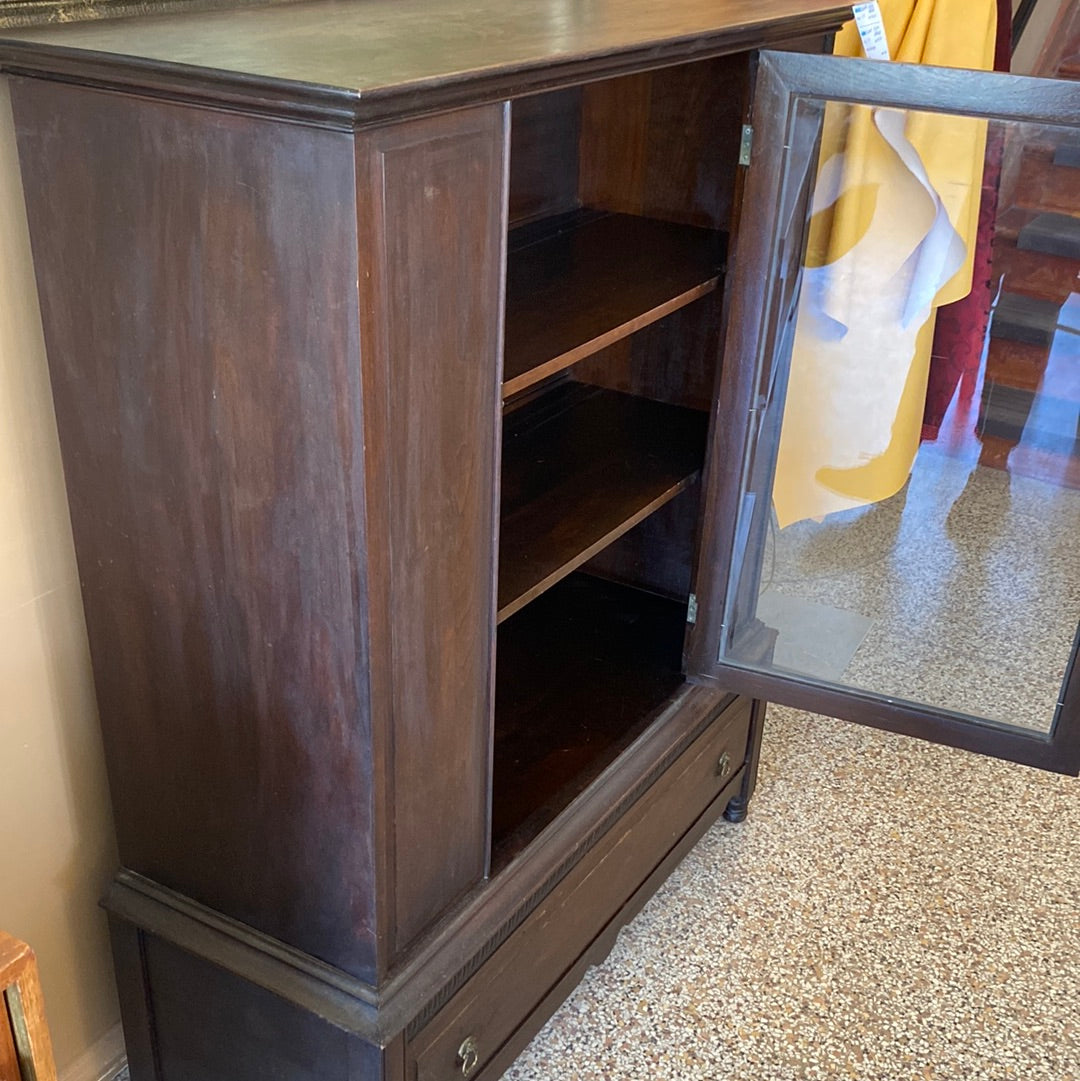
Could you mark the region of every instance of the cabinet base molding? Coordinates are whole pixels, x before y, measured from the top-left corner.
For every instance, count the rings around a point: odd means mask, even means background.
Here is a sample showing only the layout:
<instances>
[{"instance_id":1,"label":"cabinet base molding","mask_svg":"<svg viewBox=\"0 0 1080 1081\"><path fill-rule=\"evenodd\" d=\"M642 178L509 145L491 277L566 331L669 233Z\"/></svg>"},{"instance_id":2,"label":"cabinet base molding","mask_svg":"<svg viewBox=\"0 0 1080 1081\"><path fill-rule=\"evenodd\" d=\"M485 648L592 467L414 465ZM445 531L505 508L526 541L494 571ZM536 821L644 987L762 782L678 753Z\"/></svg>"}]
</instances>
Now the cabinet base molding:
<instances>
[{"instance_id":1,"label":"cabinet base molding","mask_svg":"<svg viewBox=\"0 0 1080 1081\"><path fill-rule=\"evenodd\" d=\"M120 871L106 898L118 967L133 1081L165 1081L218 1076L225 1055L237 1079L255 1077L285 1056L296 1079L387 1079L398 1077L451 1077L459 1048L472 1037L457 1030L482 1020L477 1056L481 1077L496 1076L559 1005L588 968L605 958L622 926L636 914L689 849L742 790L752 710L748 699L718 698L699 688L686 688L665 724L655 724L626 758L583 795L575 859L567 861L563 840L541 836L529 858L515 862L482 887L428 937L391 981L379 989L129 870ZM524 880L542 871L544 844L565 858L531 891ZM518 977L526 962L535 976L524 989Z\"/></svg>"}]
</instances>

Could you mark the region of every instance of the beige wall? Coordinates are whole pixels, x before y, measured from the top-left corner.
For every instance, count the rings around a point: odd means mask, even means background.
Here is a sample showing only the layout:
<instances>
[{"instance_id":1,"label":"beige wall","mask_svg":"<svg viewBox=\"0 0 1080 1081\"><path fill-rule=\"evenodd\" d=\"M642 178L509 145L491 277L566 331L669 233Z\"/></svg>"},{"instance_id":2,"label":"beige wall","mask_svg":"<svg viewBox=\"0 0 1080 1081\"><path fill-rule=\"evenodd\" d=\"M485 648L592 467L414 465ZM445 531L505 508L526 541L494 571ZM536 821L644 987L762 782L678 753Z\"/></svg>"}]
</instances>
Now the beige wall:
<instances>
[{"instance_id":1,"label":"beige wall","mask_svg":"<svg viewBox=\"0 0 1080 1081\"><path fill-rule=\"evenodd\" d=\"M29 942L38 954L58 1068L68 1078L101 1077L102 1057L115 1052L117 1008L104 919L97 902L117 862L93 695L86 639L22 203L8 90L0 79L0 927Z\"/></svg>"},{"instance_id":2,"label":"beige wall","mask_svg":"<svg viewBox=\"0 0 1080 1081\"><path fill-rule=\"evenodd\" d=\"M1027 24L1018 47L1012 58L1011 71L1020 74L1031 74L1034 70L1049 33L1058 14L1069 0L1038 0ZM1013 7L1014 13L1019 5L1019 0L1014 0Z\"/></svg>"}]
</instances>

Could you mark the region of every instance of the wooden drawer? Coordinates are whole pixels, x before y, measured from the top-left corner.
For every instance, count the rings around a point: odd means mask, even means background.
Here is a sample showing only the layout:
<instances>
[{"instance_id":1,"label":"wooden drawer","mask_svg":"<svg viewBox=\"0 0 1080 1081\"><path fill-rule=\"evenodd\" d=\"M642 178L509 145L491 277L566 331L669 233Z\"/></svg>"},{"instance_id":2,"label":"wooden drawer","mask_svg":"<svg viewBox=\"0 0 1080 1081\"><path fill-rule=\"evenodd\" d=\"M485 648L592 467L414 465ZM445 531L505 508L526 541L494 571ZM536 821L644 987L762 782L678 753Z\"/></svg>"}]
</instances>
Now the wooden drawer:
<instances>
[{"instance_id":1,"label":"wooden drawer","mask_svg":"<svg viewBox=\"0 0 1080 1081\"><path fill-rule=\"evenodd\" d=\"M616 932L637 911L682 855L678 852L670 866L660 867L697 822L702 832L736 792L747 747L751 702L740 698L729 705L648 790L409 1044L407 1077L419 1081L438 1081L495 1076L545 1019L578 980L589 963L596 963L610 948ZM511 1051L506 1044L530 1019L534 1022ZM563 981L566 985L557 996L550 993ZM663 871L654 881L648 881L655 871ZM567 980L580 960L579 971ZM533 1016L548 1006L539 1019Z\"/></svg>"}]
</instances>

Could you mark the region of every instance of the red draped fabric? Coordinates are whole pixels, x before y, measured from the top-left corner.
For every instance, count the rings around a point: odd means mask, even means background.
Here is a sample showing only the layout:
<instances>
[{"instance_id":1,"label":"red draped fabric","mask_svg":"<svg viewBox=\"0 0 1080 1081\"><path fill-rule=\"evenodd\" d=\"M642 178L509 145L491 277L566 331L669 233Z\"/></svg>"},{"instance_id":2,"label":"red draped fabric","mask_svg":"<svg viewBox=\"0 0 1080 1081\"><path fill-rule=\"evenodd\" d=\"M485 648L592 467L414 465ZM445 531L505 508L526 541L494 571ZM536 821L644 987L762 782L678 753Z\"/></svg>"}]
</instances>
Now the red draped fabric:
<instances>
[{"instance_id":1,"label":"red draped fabric","mask_svg":"<svg viewBox=\"0 0 1080 1081\"><path fill-rule=\"evenodd\" d=\"M946 412L962 380L967 376L966 385L973 392L978 371L988 324L992 293L991 273L993 233L997 210L1003 140L991 130L988 140L971 290L967 296L938 310L932 347L922 433L923 440L935 440ZM1010 69L1012 14L1010 0L997 0L997 24L994 68L1002 72Z\"/></svg>"}]
</instances>

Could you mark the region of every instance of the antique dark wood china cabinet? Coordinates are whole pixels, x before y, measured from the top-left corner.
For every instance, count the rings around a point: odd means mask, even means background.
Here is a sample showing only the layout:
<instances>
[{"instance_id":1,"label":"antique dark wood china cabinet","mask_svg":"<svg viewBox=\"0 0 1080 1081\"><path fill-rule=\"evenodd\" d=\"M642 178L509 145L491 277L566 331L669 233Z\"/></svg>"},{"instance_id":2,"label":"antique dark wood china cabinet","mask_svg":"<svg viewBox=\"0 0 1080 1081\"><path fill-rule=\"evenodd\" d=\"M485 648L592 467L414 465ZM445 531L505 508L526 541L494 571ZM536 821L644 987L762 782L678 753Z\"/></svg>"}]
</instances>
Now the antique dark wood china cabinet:
<instances>
[{"instance_id":1,"label":"antique dark wood china cabinet","mask_svg":"<svg viewBox=\"0 0 1080 1081\"><path fill-rule=\"evenodd\" d=\"M10 89L123 868L107 896L133 1081L343 1080L497 1078L692 845L721 814L739 821L753 792L765 697L1050 768L1077 770L1077 683L1069 679L1051 732L1023 732L770 670L768 629L738 607L760 524L745 496L771 461L761 403L782 395L783 329L796 295L819 116L827 99L1077 122L1074 88L818 57L850 10L817 0L478 0L313 0L231 8L178 3L120 17L7 33L0 58ZM762 665L730 659L729 642L757 635Z\"/></svg>"}]
</instances>

